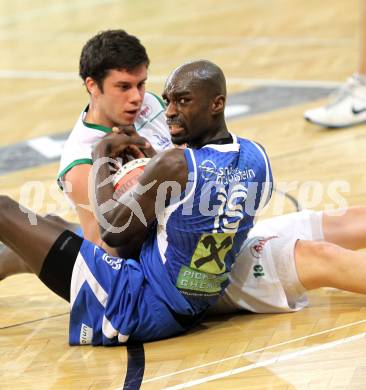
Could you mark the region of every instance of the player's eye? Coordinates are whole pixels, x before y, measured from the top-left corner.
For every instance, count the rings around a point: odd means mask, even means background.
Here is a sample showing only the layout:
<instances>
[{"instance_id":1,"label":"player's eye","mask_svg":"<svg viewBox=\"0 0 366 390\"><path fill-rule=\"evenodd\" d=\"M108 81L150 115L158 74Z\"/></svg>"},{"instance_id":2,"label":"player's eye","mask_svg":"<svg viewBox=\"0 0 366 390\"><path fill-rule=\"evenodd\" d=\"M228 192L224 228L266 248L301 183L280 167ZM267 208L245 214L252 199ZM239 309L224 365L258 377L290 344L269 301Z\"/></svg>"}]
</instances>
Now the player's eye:
<instances>
[{"instance_id":1,"label":"player's eye","mask_svg":"<svg viewBox=\"0 0 366 390\"><path fill-rule=\"evenodd\" d=\"M124 85L120 85L119 87L121 91L126 91L131 87L127 84L122 84Z\"/></svg>"}]
</instances>

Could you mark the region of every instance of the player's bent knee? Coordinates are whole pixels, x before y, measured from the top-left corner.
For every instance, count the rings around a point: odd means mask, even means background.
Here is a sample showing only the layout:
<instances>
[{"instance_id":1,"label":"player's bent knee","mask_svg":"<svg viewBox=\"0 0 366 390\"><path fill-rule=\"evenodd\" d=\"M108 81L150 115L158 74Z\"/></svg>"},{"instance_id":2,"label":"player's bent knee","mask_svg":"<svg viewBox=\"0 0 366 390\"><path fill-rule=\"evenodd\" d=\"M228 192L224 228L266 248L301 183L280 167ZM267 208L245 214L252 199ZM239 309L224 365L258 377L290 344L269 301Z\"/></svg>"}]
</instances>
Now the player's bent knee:
<instances>
[{"instance_id":1,"label":"player's bent knee","mask_svg":"<svg viewBox=\"0 0 366 390\"><path fill-rule=\"evenodd\" d=\"M315 258L320 259L322 259L327 262L331 262L332 259L336 253L337 249L336 250L337 246L336 245L329 242L321 241L317 242L312 242L311 249Z\"/></svg>"},{"instance_id":2,"label":"player's bent knee","mask_svg":"<svg viewBox=\"0 0 366 390\"><path fill-rule=\"evenodd\" d=\"M311 241L299 240L296 245L295 257L297 270L299 278L304 287L308 290L323 287L330 286L331 282L331 274L333 271L337 257L337 246L329 242L317 241L319 242Z\"/></svg>"}]
</instances>

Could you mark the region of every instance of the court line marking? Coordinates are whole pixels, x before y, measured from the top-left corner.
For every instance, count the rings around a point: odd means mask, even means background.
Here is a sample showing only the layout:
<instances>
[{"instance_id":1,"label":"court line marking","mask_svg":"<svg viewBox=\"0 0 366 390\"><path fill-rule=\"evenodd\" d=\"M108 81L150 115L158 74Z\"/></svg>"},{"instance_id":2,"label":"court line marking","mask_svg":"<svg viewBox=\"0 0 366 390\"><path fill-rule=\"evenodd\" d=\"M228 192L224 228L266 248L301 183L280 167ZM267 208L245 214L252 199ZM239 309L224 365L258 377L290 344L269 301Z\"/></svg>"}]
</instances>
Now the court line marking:
<instances>
[{"instance_id":1,"label":"court line marking","mask_svg":"<svg viewBox=\"0 0 366 390\"><path fill-rule=\"evenodd\" d=\"M295 208L296 211L298 212L302 210L302 207L298 200L293 196L290 194L275 187L274 186L273 191L283 195L285 197L292 203Z\"/></svg>"},{"instance_id":2,"label":"court line marking","mask_svg":"<svg viewBox=\"0 0 366 390\"><path fill-rule=\"evenodd\" d=\"M9 325L2 327L0 327L0 331L3 330L12 328L16 327L30 324L38 322L55 318L67 315L70 313L68 312L64 312L66 313L62 313L53 315L46 317L39 318L34 320L25 321L21 323L17 323L15 324Z\"/></svg>"},{"instance_id":3,"label":"court line marking","mask_svg":"<svg viewBox=\"0 0 366 390\"><path fill-rule=\"evenodd\" d=\"M199 365L177 371L167 374L162 375L152 378L144 380L142 383L147 383L157 381L169 377L181 374L182 373L192 371L201 368L224 362L231 360L240 358L251 355L278 347L314 337L324 334L332 332L359 324L366 323L366 319L332 328L305 336L300 337L283 342L264 347L259 349L239 354L229 357L222 359Z\"/></svg>"},{"instance_id":4,"label":"court line marking","mask_svg":"<svg viewBox=\"0 0 366 390\"><path fill-rule=\"evenodd\" d=\"M275 44L282 45L298 46L300 44L308 46L323 45L327 47L331 46L336 47L344 46L348 47L356 42L354 39L345 37L339 39L311 37L300 37L292 36L282 37L264 36L254 37L232 36L228 37L220 36L194 35L190 36L172 35L167 36L161 35L142 35L139 37L143 40L157 41L163 43L189 43L220 44L220 43L225 44L230 43L232 47L233 45L242 44L246 47L266 46Z\"/></svg>"},{"instance_id":5,"label":"court line marking","mask_svg":"<svg viewBox=\"0 0 366 390\"><path fill-rule=\"evenodd\" d=\"M139 34L139 37L142 42L150 41L158 43L160 45L168 45L180 43L189 43L220 44L228 44L235 45L240 44L246 47L266 46L274 44L288 46L297 46L301 45L306 46L313 46L315 45L329 47L348 47L353 44L356 45L356 39L344 37L336 39L330 38L308 37L285 36L285 37L262 36L254 37L232 36L220 36L202 35L198 34L189 36L175 35L143 34ZM90 38L90 33L86 32L79 32L63 31L61 38L59 31L49 31L47 35L41 31L24 31L2 31L0 41L14 39L14 37L25 37L28 41L41 41L45 42L49 41L51 35L58 35L58 39L64 41L71 41L75 42L76 39L82 40ZM114 0L109 1L116 2Z\"/></svg>"},{"instance_id":6,"label":"court line marking","mask_svg":"<svg viewBox=\"0 0 366 390\"><path fill-rule=\"evenodd\" d=\"M26 22L36 18L47 16L54 14L59 15L60 12L69 11L77 9L88 8L92 6L97 6L102 5L108 3L117 3L119 0L89 0L87 1L83 0L62 4L52 4L47 6L43 6L39 8L31 8L28 10L14 14L6 15L0 17L0 27L6 27L15 23L22 22Z\"/></svg>"},{"instance_id":7,"label":"court line marking","mask_svg":"<svg viewBox=\"0 0 366 390\"><path fill-rule=\"evenodd\" d=\"M353 342L360 339L365 338L366 332L364 332L359 334L334 341L326 343L292 352L278 355L272 358L245 366L230 370L195 380L190 381L185 383L169 387L163 388L166 390L178 390L183 389L218 379L219 379L234 375L262 367L264 367L275 364L281 362L290 360L298 357L307 355L312 353L331 349L340 345Z\"/></svg>"},{"instance_id":8,"label":"court line marking","mask_svg":"<svg viewBox=\"0 0 366 390\"><path fill-rule=\"evenodd\" d=\"M125 377L124 384L121 390L139 390L143 379L145 368L145 353L143 343L139 343L135 344L126 344L128 362L127 360L127 369Z\"/></svg>"},{"instance_id":9,"label":"court line marking","mask_svg":"<svg viewBox=\"0 0 366 390\"><path fill-rule=\"evenodd\" d=\"M239 77L228 77L226 80L228 84L243 84L251 86L262 86L266 85L279 86L326 87L339 87L344 82L313 80L292 80L270 79L251 78ZM60 80L62 81L67 80L77 80L80 78L76 72L39 71L25 70L0 70L0 79L29 79ZM167 76L152 75L148 77L148 82L153 83L165 83Z\"/></svg>"}]
</instances>

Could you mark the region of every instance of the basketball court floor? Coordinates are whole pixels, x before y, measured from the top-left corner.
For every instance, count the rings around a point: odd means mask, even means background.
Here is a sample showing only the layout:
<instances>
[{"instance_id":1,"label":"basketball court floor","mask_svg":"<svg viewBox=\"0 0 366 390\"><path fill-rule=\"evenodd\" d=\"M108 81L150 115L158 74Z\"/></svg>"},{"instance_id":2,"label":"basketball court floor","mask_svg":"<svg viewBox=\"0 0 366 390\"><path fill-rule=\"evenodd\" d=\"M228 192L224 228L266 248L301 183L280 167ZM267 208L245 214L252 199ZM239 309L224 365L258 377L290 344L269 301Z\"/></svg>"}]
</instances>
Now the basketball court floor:
<instances>
[{"instance_id":1,"label":"basketball court floor","mask_svg":"<svg viewBox=\"0 0 366 390\"><path fill-rule=\"evenodd\" d=\"M344 205L366 204L366 124L346 129L327 130L305 122L302 116L306 109L325 103L327 95L357 69L360 7L359 1L245 0L156 1L102 0L49 0L0 0L0 190L40 213L53 212L71 220L77 219L56 187L55 180L62 143L87 101L87 95L77 75L78 61L81 48L87 39L99 31L112 28L123 28L139 37L148 50L151 61L148 90L160 94L166 77L173 68L191 59L208 59L220 65L226 73L229 94L227 116L230 130L264 145L270 157L276 182L276 193L264 216L276 215L306 207L319 210ZM0 389L155 389L366 389L366 300L364 296L331 289L311 291L309 307L297 313L260 315L247 313L207 318L199 327L182 336L157 342L113 348L68 347L68 305L50 292L33 275L18 275L0 282ZM338 204L331 195L331 185L338 185Z\"/></svg>"}]
</instances>

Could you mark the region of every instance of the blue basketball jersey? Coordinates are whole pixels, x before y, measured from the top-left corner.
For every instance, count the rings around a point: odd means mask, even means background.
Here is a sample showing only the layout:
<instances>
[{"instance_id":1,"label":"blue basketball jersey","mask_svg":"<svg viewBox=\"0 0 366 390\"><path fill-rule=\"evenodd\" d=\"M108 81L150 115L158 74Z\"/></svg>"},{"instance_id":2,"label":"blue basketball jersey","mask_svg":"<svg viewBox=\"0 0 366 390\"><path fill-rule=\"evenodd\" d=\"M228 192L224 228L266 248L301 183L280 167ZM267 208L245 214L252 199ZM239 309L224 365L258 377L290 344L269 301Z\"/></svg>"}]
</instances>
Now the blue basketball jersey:
<instances>
[{"instance_id":1,"label":"blue basketball jersey","mask_svg":"<svg viewBox=\"0 0 366 390\"><path fill-rule=\"evenodd\" d=\"M183 192L177 183L163 183L162 192L170 185L172 196L168 205L164 204L142 248L140 261L113 257L97 246L84 240L74 267L71 284L70 344L114 345L125 342L129 339L141 341L155 340L182 333L186 328L181 316L197 316L216 301L228 283L228 274L237 254L253 223L255 212L270 199L272 184L272 175L266 154L260 146L253 142L233 136L233 143L220 145L211 144L198 149L185 149L188 172L188 181Z\"/></svg>"},{"instance_id":2,"label":"blue basketball jersey","mask_svg":"<svg viewBox=\"0 0 366 390\"><path fill-rule=\"evenodd\" d=\"M254 142L233 136L233 143L220 145L210 144L198 149L185 149L185 155L188 167L188 182L183 193L177 188L177 195L158 217L156 226L143 246L141 256L141 263L146 276L159 298L173 310L183 314L197 314L214 303L228 284L228 274L244 240L253 224L255 213L270 198L272 186L272 175L266 154L260 146ZM172 183L172 193L174 193L176 183Z\"/></svg>"}]
</instances>

